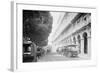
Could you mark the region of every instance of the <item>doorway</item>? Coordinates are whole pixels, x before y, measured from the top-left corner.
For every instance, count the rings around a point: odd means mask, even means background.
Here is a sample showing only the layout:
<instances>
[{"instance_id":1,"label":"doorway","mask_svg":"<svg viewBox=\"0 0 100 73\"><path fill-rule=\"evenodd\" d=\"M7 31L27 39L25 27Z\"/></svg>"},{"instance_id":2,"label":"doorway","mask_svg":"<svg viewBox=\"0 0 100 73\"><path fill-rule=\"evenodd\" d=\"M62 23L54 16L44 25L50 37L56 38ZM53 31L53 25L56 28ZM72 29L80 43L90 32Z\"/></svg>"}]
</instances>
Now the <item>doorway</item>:
<instances>
[{"instance_id":1,"label":"doorway","mask_svg":"<svg viewBox=\"0 0 100 73\"><path fill-rule=\"evenodd\" d=\"M84 43L84 53L87 54L88 52L88 42L87 35L86 31L83 35Z\"/></svg>"}]
</instances>

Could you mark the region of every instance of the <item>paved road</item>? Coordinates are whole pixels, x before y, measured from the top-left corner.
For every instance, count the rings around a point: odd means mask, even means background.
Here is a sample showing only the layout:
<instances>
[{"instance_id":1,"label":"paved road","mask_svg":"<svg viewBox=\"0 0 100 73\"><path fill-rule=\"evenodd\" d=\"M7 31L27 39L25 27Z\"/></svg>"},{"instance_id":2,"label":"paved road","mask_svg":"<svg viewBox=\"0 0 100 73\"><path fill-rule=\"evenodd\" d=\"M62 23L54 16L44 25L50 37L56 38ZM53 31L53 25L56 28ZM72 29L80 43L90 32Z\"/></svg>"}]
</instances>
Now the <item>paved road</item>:
<instances>
[{"instance_id":1,"label":"paved road","mask_svg":"<svg viewBox=\"0 0 100 73\"><path fill-rule=\"evenodd\" d=\"M56 53L50 53L42 57L38 60L38 62L42 62L51 61L63 61L74 60L78 60L80 58L69 58Z\"/></svg>"}]
</instances>

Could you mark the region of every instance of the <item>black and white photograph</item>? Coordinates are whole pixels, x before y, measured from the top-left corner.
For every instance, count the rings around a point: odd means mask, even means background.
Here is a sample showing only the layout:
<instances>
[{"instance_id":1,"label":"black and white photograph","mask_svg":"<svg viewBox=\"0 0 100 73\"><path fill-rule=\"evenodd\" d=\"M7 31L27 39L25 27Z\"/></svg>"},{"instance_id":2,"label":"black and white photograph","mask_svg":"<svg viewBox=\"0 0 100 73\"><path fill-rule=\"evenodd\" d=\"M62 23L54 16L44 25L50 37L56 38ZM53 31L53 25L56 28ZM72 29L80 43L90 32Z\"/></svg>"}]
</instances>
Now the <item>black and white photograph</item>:
<instances>
[{"instance_id":1,"label":"black and white photograph","mask_svg":"<svg viewBox=\"0 0 100 73\"><path fill-rule=\"evenodd\" d=\"M11 69L14 71L23 71L38 70L57 69L61 69L73 67L79 67L92 66L96 65L97 58L96 54L97 48L98 47L94 45L98 44L95 39L95 25L97 24L96 21L96 8L94 7L81 7L57 5L36 4L35 4L31 2L15 2L13 3L12 20L12 43L11 60Z\"/></svg>"},{"instance_id":2,"label":"black and white photograph","mask_svg":"<svg viewBox=\"0 0 100 73\"><path fill-rule=\"evenodd\" d=\"M33 10L23 9L22 12L22 47L22 59L23 63L27 63L42 62L48 62L65 61L71 61L75 60L76 61L83 60L87 60L91 58L91 13L87 12L78 12L62 11L38 10Z\"/></svg>"},{"instance_id":3,"label":"black and white photograph","mask_svg":"<svg viewBox=\"0 0 100 73\"><path fill-rule=\"evenodd\" d=\"M0 73L9 73L13 72L30 73L100 73L100 64L99 66L100 54L100 33L99 35L100 27L99 21L100 5L100 0L1 0L0 4L1 10L0 12L1 24L0 48L1 48L0 52L1 56L0 65Z\"/></svg>"}]
</instances>

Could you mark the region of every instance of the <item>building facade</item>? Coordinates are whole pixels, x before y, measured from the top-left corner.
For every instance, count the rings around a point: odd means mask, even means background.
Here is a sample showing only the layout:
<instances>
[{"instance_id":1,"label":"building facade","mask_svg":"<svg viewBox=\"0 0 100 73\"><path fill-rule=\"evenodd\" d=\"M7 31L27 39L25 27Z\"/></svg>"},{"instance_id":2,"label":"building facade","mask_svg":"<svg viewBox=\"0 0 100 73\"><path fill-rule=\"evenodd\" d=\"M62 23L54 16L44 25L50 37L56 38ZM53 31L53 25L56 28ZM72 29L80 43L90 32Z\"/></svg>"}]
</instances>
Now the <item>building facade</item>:
<instances>
[{"instance_id":1,"label":"building facade","mask_svg":"<svg viewBox=\"0 0 100 73\"><path fill-rule=\"evenodd\" d=\"M79 45L79 52L80 52L79 56L81 57L90 58L91 54L91 14L89 13L78 13L70 23L64 30L61 34L59 38L60 39L62 40L59 40L56 44L56 45L59 44L63 44L61 45L65 44L67 45L71 44L75 44ZM65 18L64 20L66 20Z\"/></svg>"}]
</instances>

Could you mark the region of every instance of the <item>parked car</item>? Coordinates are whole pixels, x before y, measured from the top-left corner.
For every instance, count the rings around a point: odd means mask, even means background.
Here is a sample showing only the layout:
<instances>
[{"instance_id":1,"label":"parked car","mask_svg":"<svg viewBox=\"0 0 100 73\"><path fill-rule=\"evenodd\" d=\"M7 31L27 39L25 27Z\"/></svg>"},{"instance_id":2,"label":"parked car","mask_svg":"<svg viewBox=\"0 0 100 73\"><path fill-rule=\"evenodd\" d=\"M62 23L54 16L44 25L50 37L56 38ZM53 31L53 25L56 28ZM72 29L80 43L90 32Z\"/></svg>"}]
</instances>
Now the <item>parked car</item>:
<instances>
[{"instance_id":1,"label":"parked car","mask_svg":"<svg viewBox=\"0 0 100 73\"><path fill-rule=\"evenodd\" d=\"M64 52L64 47L58 47L57 52L57 53L62 55Z\"/></svg>"},{"instance_id":2,"label":"parked car","mask_svg":"<svg viewBox=\"0 0 100 73\"><path fill-rule=\"evenodd\" d=\"M70 45L64 46L64 49L62 49L63 51L63 55L69 57L74 57L78 56L79 52L79 50L78 45L74 44Z\"/></svg>"},{"instance_id":3,"label":"parked car","mask_svg":"<svg viewBox=\"0 0 100 73\"><path fill-rule=\"evenodd\" d=\"M34 43L30 41L24 41L23 44L23 62L36 62L37 61L36 56L36 52L35 49L37 48L33 48L36 46L32 45Z\"/></svg>"}]
</instances>

